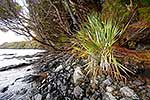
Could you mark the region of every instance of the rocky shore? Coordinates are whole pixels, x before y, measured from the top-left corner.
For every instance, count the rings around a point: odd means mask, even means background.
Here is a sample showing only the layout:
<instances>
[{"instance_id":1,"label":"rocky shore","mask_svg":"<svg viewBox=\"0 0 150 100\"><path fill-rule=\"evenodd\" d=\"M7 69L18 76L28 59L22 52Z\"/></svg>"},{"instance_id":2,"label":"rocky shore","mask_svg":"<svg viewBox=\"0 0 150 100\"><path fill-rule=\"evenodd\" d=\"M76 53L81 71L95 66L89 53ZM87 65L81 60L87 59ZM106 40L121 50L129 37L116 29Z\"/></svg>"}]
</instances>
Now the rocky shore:
<instances>
[{"instance_id":1,"label":"rocky shore","mask_svg":"<svg viewBox=\"0 0 150 100\"><path fill-rule=\"evenodd\" d=\"M25 88L21 89L17 92L14 94L18 96L17 97L9 95L3 95L4 89L2 92L2 89L0 95L1 99L0 100L7 100L6 98L7 96L8 100L150 100L150 83L144 81L139 78L134 78L129 80L126 84L122 81L117 81L111 78L110 76L106 75L99 76L96 80L96 83L93 83L92 80L85 76L82 72L83 67L81 67L85 64L82 60L73 58L74 57L68 54L60 53L58 54L51 54L44 57L39 62L34 65L37 70L37 72L33 74L26 76L20 80L23 82L27 82L30 86L28 84L28 90Z\"/></svg>"},{"instance_id":2,"label":"rocky shore","mask_svg":"<svg viewBox=\"0 0 150 100\"><path fill-rule=\"evenodd\" d=\"M35 95L33 99L38 100L149 100L150 98L150 85L142 80L138 78L130 79L126 84L122 81L118 81L114 80L109 76L105 75L100 76L96 81L98 81L96 83L92 83L92 81L87 77L83 75L81 71L84 64L85 63L81 61L83 60L75 59L67 54L66 54L54 60L47 60L48 62L40 68L41 72L47 73L48 74L47 78L43 80L36 90L40 91Z\"/></svg>"}]
</instances>

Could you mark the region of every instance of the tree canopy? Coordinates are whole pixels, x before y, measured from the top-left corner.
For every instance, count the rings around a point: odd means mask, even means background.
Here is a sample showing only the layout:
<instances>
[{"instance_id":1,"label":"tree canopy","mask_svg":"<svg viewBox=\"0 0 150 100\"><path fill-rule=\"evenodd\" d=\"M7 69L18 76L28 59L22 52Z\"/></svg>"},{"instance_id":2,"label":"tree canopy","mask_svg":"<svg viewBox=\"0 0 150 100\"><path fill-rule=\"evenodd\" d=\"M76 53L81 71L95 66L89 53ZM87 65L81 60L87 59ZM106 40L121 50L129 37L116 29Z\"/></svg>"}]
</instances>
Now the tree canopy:
<instances>
[{"instance_id":1,"label":"tree canopy","mask_svg":"<svg viewBox=\"0 0 150 100\"><path fill-rule=\"evenodd\" d=\"M121 16L119 17L114 17L115 19L125 23L125 22L122 17L126 17L132 13L134 12L132 10L135 10L133 6L139 4L137 5L149 4L149 0L127 0L126 2L122 0L22 0L18 2L18 0L0 0L0 29L4 31L9 30L11 30L21 35L24 35L28 37L32 37L32 39L37 41L42 44L48 47L51 47L56 50L63 50L64 46L67 46L71 43L70 38L75 38L75 34L80 30L80 24L87 21L87 15L93 12L99 13L103 13L104 17L102 18L106 18L110 16ZM131 11L131 12L127 11L127 9ZM131 3L129 2L134 1Z\"/></svg>"}]
</instances>

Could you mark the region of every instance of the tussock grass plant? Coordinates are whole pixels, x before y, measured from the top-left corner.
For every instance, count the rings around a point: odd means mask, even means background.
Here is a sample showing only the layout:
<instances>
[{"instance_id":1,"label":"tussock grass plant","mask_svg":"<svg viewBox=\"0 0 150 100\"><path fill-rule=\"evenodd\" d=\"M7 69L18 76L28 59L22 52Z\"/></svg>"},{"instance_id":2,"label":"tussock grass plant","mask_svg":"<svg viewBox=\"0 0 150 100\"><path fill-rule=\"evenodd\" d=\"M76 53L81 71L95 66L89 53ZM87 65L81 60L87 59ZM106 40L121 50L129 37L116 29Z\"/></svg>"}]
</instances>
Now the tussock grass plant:
<instances>
[{"instance_id":1,"label":"tussock grass plant","mask_svg":"<svg viewBox=\"0 0 150 100\"><path fill-rule=\"evenodd\" d=\"M121 75L120 71L124 72L127 76L128 74L128 72L134 73L128 69L116 60L116 59L113 54L113 46L119 38L123 32L123 30L120 30L118 25L116 21L114 21L111 17L105 20L102 20L100 15L96 14L92 14L87 17L87 22L81 25L80 31L78 32L76 41L74 45L74 46L76 50L81 52L82 54L83 52L85 53L81 55L87 56L88 63L85 65L86 67L85 69L87 73L86 74L94 78L95 79L98 75L105 74L103 73L108 74L112 76L116 79L119 80L121 79L126 80L125 76Z\"/></svg>"}]
</instances>

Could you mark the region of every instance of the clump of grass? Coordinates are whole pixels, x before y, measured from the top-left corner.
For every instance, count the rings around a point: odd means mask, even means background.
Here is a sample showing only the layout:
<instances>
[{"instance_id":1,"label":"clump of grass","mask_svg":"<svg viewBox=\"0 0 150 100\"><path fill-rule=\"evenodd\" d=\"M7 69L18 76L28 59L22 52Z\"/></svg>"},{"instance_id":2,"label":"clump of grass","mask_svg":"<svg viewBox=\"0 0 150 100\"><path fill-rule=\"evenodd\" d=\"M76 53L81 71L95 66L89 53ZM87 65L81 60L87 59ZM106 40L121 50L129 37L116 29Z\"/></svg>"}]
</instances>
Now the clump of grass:
<instances>
[{"instance_id":1,"label":"clump of grass","mask_svg":"<svg viewBox=\"0 0 150 100\"><path fill-rule=\"evenodd\" d=\"M76 47L75 48L82 52L84 51L87 57L88 62L85 69L87 71L87 75L89 75L93 77L94 79L99 75L103 74L104 73L108 74L112 76L116 79L118 80L121 79L126 79L122 74L121 76L120 70L124 72L127 76L128 75L127 72L129 72L134 73L128 69L121 64L117 61L113 54L113 46L119 38L123 32L123 30L120 30L118 25L116 21L114 21L111 17L104 20L104 19L102 20L100 15L96 14L92 14L87 17L87 22L81 25L80 31L78 32L75 44ZM80 46L80 50L79 48Z\"/></svg>"}]
</instances>

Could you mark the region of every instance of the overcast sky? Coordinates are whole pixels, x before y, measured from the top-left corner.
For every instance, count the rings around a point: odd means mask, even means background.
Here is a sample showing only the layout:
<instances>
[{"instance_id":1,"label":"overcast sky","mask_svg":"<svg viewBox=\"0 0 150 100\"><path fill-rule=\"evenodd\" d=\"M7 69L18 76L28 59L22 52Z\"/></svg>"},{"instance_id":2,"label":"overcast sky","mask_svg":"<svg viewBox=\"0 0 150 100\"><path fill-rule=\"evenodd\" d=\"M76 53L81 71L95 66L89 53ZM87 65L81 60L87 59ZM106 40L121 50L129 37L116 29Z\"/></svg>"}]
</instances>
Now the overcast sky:
<instances>
[{"instance_id":1,"label":"overcast sky","mask_svg":"<svg viewBox=\"0 0 150 100\"><path fill-rule=\"evenodd\" d=\"M0 45L4 43L5 42L12 42L21 41L25 41L26 40L24 36L17 35L17 34L11 31L5 32L0 31Z\"/></svg>"},{"instance_id":2,"label":"overcast sky","mask_svg":"<svg viewBox=\"0 0 150 100\"><path fill-rule=\"evenodd\" d=\"M0 31L0 45L4 43L5 42L11 42L24 41L28 39L23 36L19 35L18 35L15 33L11 31L5 32ZM25 0L15 0L25 9L23 6L25 6L26 5Z\"/></svg>"}]
</instances>

